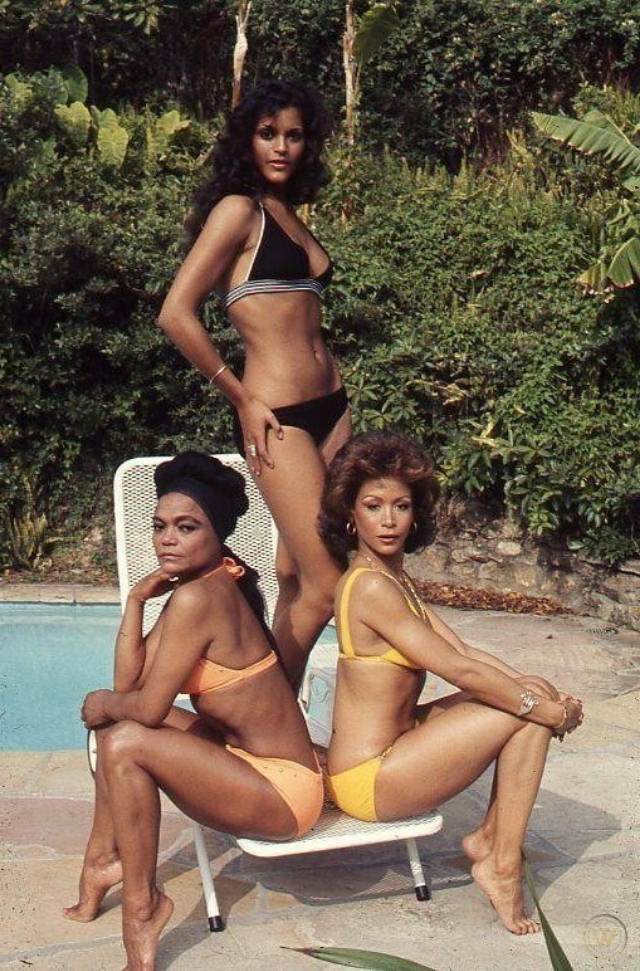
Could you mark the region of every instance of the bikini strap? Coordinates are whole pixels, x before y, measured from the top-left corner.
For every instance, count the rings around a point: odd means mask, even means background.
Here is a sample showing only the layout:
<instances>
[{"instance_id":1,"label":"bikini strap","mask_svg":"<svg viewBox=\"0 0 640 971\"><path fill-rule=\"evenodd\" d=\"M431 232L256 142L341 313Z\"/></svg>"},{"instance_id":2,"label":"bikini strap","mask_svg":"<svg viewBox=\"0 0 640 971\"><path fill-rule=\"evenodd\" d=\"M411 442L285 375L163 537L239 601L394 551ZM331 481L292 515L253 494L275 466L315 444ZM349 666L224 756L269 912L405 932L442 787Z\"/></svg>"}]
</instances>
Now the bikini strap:
<instances>
[{"instance_id":1,"label":"bikini strap","mask_svg":"<svg viewBox=\"0 0 640 971\"><path fill-rule=\"evenodd\" d=\"M344 656L351 657L357 657L353 648L351 641L351 635L348 620L348 616L349 598L353 584L357 576L364 572L377 572L367 567L358 567L348 576L341 594L340 603L340 615L341 651Z\"/></svg>"},{"instance_id":2,"label":"bikini strap","mask_svg":"<svg viewBox=\"0 0 640 971\"><path fill-rule=\"evenodd\" d=\"M245 568L236 562L232 557L224 556L221 564L212 570L204 574L201 578L207 578L213 575L219 571L225 569L230 576L235 580L241 579L245 574Z\"/></svg>"}]
</instances>

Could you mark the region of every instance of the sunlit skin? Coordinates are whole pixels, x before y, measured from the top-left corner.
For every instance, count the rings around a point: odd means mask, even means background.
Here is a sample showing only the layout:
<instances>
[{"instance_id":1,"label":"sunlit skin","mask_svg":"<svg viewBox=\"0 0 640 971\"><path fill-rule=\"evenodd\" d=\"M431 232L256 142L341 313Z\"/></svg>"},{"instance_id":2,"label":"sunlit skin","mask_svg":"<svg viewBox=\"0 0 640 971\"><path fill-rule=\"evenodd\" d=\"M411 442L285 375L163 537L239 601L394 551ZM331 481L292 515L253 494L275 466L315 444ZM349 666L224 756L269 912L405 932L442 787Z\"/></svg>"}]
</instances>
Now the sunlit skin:
<instances>
[{"instance_id":1,"label":"sunlit skin","mask_svg":"<svg viewBox=\"0 0 640 971\"><path fill-rule=\"evenodd\" d=\"M271 409L296 404L333 393L342 386L338 367L323 341L321 300L312 292L254 293L234 303L229 310L230 321L243 342L245 356L242 376L236 376L230 368L222 371L213 383L237 411L245 446L248 466L275 520L279 535L276 560L279 594L273 620L273 632L290 681L297 687L310 650L333 611L333 595L340 573L314 528L327 466L352 433L349 409L319 444L302 428L281 425ZM224 362L201 323L199 310L212 291L224 293L247 279L260 240L262 219L254 198L239 194L225 196L214 206L200 234L178 272L159 315L159 325L193 365L209 378L216 374ZM258 118L250 139L255 165L263 180L261 202L292 241L306 250L310 275L319 276L327 269L330 259L287 200L286 188L307 150L302 114L297 107L291 106Z\"/></svg>"},{"instance_id":2,"label":"sunlit skin","mask_svg":"<svg viewBox=\"0 0 640 971\"><path fill-rule=\"evenodd\" d=\"M153 542L161 567L131 587L115 647L114 690L101 689L87 694L80 712L87 728L96 728L98 745L94 817L80 878L78 903L62 910L65 917L80 922L93 921L108 890L122 880L123 941L127 955L127 971L153 971L158 938L173 912L173 902L155 886L161 789L192 818L220 831L279 839L291 838L297 827L290 808L270 783L251 766L225 748L225 742L254 753L289 759L314 771L317 765L299 706L278 664L219 692L206 692L193 698L196 714L174 706L175 695L202 656L228 668L245 668L267 656L271 650L264 631L236 583L221 565L222 547L212 523L196 501L181 493L170 493L159 499L153 519ZM170 590L174 591L149 634L142 636L144 603Z\"/></svg>"},{"instance_id":3,"label":"sunlit skin","mask_svg":"<svg viewBox=\"0 0 640 971\"><path fill-rule=\"evenodd\" d=\"M170 577L176 577L182 581L198 577L219 565L221 558L221 548L216 535L208 518L204 516L198 504L188 496L177 493L168 493L159 500L153 520L153 545L161 570Z\"/></svg>"},{"instance_id":4,"label":"sunlit skin","mask_svg":"<svg viewBox=\"0 0 640 971\"><path fill-rule=\"evenodd\" d=\"M277 198L281 198L286 184L294 173L305 153L305 143L303 123L300 111L293 106L270 115L266 115L259 120L252 139L252 145L256 167L269 187L270 192Z\"/></svg>"},{"instance_id":5,"label":"sunlit skin","mask_svg":"<svg viewBox=\"0 0 640 971\"><path fill-rule=\"evenodd\" d=\"M541 676L523 674L487 652L468 646L428 607L421 617L403 570L404 548L415 518L410 486L401 479L389 477L365 480L359 488L351 512L349 532L356 531L356 554L337 587L335 609L341 639L346 619L354 653L359 657L377 657L394 648L416 667L388 663L359 663L347 658L339 662L332 742L328 754L328 773L334 777L385 753L375 776L374 800L377 817L385 822L421 814L463 790L494 762L496 769L488 809L481 824L463 838L463 849L472 864L472 877L488 897L506 927L516 935L536 933L541 925L525 914L522 887L522 848L530 813L536 797L553 728L563 724L571 732L582 722L582 704L570 695L561 694ZM460 689L441 700L417 706L427 670ZM524 689L533 691L539 702L525 719L517 717ZM369 568L356 576L350 589L347 616L342 611L342 593L348 577L361 567Z\"/></svg>"},{"instance_id":6,"label":"sunlit skin","mask_svg":"<svg viewBox=\"0 0 640 971\"><path fill-rule=\"evenodd\" d=\"M413 522L413 509L411 493L403 481L396 479L383 479L367 480L359 489L354 506L353 517L358 536L358 548L361 553L376 557L383 564L394 573L400 571L404 554L404 544L409 533Z\"/></svg>"}]
</instances>

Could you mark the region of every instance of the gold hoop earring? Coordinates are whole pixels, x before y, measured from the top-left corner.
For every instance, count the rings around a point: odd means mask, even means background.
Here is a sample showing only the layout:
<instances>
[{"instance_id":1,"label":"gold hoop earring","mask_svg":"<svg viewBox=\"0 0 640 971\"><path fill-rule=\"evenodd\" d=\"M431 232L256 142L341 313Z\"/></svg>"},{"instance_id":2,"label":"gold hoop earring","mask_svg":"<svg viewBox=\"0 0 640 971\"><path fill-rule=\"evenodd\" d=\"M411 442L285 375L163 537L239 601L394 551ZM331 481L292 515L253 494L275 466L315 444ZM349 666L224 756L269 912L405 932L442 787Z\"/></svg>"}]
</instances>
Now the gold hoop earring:
<instances>
[{"instance_id":1,"label":"gold hoop earring","mask_svg":"<svg viewBox=\"0 0 640 971\"><path fill-rule=\"evenodd\" d=\"M348 521L345 528L348 535L353 536L356 534L356 530L355 523L351 521Z\"/></svg>"}]
</instances>

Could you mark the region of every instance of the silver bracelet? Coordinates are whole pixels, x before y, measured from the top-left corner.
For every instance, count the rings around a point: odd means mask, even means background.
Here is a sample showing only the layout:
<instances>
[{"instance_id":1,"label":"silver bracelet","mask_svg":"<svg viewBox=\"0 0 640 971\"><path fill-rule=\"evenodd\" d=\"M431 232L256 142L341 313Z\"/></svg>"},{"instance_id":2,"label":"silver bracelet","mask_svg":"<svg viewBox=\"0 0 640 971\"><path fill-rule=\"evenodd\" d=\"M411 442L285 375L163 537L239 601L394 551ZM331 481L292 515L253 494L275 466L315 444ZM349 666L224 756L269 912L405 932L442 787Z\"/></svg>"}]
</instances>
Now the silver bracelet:
<instances>
[{"instance_id":1,"label":"silver bracelet","mask_svg":"<svg viewBox=\"0 0 640 971\"><path fill-rule=\"evenodd\" d=\"M521 704L517 714L520 716L527 716L533 709L533 708L539 704L539 700L535 694L532 691L528 690L521 694Z\"/></svg>"},{"instance_id":2,"label":"silver bracelet","mask_svg":"<svg viewBox=\"0 0 640 971\"><path fill-rule=\"evenodd\" d=\"M229 365L223 363L220 368L208 379L210 383L214 383L216 379L224 370L229 368Z\"/></svg>"}]
</instances>

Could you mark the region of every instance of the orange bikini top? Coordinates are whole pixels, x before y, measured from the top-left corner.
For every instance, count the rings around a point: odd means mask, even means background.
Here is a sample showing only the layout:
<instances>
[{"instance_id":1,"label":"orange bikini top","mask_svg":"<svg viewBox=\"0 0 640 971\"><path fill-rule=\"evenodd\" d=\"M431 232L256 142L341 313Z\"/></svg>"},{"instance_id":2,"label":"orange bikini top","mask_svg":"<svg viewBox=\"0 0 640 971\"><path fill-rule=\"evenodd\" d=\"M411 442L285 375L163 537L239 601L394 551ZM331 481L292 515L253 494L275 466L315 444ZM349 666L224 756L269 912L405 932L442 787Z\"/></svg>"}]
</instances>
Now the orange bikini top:
<instances>
[{"instance_id":1,"label":"orange bikini top","mask_svg":"<svg viewBox=\"0 0 640 971\"><path fill-rule=\"evenodd\" d=\"M221 689L252 677L276 664L278 659L272 649L265 657L244 668L236 669L223 666L207 658L200 658L181 687L181 692L193 695L197 695ZM245 569L230 557L224 557L221 565L205 574L202 578L210 577L223 568L235 580L239 580L245 573Z\"/></svg>"},{"instance_id":2,"label":"orange bikini top","mask_svg":"<svg viewBox=\"0 0 640 971\"><path fill-rule=\"evenodd\" d=\"M341 594L339 609L340 628L339 633L340 656L346 660L377 663L385 662L415 670L423 670L422 666L414 663L407 658L396 649L392 647L380 655L356 655L352 643L348 620L349 597L355 580L359 575L365 572L382 572L365 567L357 567L350 575L346 581ZM410 598L404 593L408 605L414 614L420 616Z\"/></svg>"}]
</instances>

